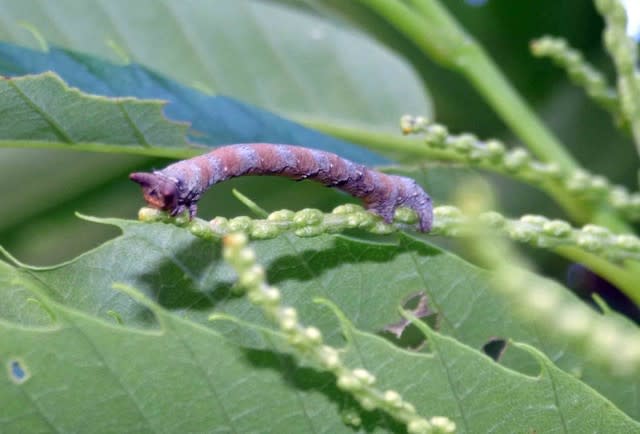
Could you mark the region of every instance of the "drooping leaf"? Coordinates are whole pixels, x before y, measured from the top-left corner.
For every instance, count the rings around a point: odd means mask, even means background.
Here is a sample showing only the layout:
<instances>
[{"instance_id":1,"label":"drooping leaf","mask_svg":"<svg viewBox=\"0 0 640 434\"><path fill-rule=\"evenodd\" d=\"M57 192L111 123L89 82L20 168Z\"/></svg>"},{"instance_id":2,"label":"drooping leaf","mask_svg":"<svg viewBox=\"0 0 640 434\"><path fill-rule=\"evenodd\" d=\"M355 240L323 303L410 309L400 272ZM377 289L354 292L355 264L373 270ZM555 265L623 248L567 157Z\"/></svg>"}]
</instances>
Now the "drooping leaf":
<instances>
[{"instance_id":1,"label":"drooping leaf","mask_svg":"<svg viewBox=\"0 0 640 434\"><path fill-rule=\"evenodd\" d=\"M34 327L26 317L15 322L0 321L0 354L6 369L0 379L0 397L4 403L0 423L3 432L30 432L38 430L108 432L262 431L267 427L275 432L322 431L351 432L353 428L343 423L341 415L344 410L360 412L363 425L371 432L386 432L399 429L397 425L382 413L362 412L349 397L336 388L333 376L297 365L281 350L285 347L282 337L272 332L243 323L239 327L270 345L257 349L244 349L213 331L162 309L132 289L125 291L130 300L145 304L157 319L158 326L138 329L111 324L48 300L46 284L3 264L0 274L11 276L14 286L30 293L53 318L46 326ZM441 337L425 328L431 354L411 353L395 347L381 338L354 329L345 322L342 326L347 338L344 354L345 363L352 367L364 367L376 375L379 388L399 390L425 416L448 416L457 423L458 432L513 432L515 426L544 433L560 427L569 432L640 432L640 426L580 381L554 367L544 356L530 349L541 370L539 377L530 377L505 369L479 353L449 338ZM84 285L85 292L90 293L95 289ZM0 291L5 297L7 287L2 285Z\"/></svg>"},{"instance_id":2,"label":"drooping leaf","mask_svg":"<svg viewBox=\"0 0 640 434\"><path fill-rule=\"evenodd\" d=\"M396 130L399 117L406 112L430 114L431 109L424 85L407 64L392 52L359 33L347 30L322 17L278 5L249 0L219 0L215 2L181 2L144 0L132 2L122 0L102 1L90 6L71 0L64 0L53 6L42 0L28 0L19 4L9 1L0 2L0 12L4 19L0 34L0 40L36 47L39 42L20 24L26 22L43 40L65 48L92 54L114 61L131 61L151 68L186 85L207 89L216 94L230 96L280 114L292 119L307 118Z\"/></svg>"},{"instance_id":3,"label":"drooping leaf","mask_svg":"<svg viewBox=\"0 0 640 434\"><path fill-rule=\"evenodd\" d=\"M309 239L284 236L274 240L254 243L260 261L267 267L268 280L282 289L287 303L294 305L305 320L321 328L325 336L334 341L341 334L332 317L318 309L312 301L314 297L323 297L337 304L358 329L379 334L387 325L398 321L397 307L413 295L422 292L426 294L429 308L436 313L434 323L438 330L473 348L479 349L494 338L509 339L527 343L543 350L550 359L568 372L580 373L582 380L596 388L631 416L638 417L638 401L633 396L640 386L637 379L612 376L599 365L585 358L583 348L551 333L545 333L517 314L501 295L492 289L484 272L451 255L405 235L400 235L397 239L376 243L336 236L325 236ZM46 285L48 295L67 306L107 319L109 310L117 311L125 324L146 326L151 318L150 312L110 288L114 282L122 282L139 289L166 309L206 326L208 314L225 313L258 323L263 321L262 314L232 293L233 273L221 260L219 245L196 238L183 229L163 224L147 224L118 220L102 220L122 228L123 235L68 263L48 269L23 270ZM532 372L536 366L532 358L508 348L504 360L507 365L523 372ZM574 298L567 290L558 286L558 298ZM233 333L234 329L219 329L226 334ZM85 291L86 286L92 287L94 291Z\"/></svg>"}]
</instances>

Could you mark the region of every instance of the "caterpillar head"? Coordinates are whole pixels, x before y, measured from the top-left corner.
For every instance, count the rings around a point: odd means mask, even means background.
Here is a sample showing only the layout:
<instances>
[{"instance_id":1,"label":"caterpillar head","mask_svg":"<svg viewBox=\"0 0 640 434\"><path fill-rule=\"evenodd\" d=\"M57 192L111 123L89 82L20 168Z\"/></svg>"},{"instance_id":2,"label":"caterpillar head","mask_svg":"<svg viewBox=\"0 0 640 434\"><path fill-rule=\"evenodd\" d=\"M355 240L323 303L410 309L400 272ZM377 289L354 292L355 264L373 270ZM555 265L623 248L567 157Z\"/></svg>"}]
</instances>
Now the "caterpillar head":
<instances>
[{"instance_id":1,"label":"caterpillar head","mask_svg":"<svg viewBox=\"0 0 640 434\"><path fill-rule=\"evenodd\" d=\"M130 174L129 178L133 181L139 184L142 188L145 201L152 207L170 212L173 214L175 210L179 208L179 194L176 182L167 177L154 173L136 172Z\"/></svg>"}]
</instances>

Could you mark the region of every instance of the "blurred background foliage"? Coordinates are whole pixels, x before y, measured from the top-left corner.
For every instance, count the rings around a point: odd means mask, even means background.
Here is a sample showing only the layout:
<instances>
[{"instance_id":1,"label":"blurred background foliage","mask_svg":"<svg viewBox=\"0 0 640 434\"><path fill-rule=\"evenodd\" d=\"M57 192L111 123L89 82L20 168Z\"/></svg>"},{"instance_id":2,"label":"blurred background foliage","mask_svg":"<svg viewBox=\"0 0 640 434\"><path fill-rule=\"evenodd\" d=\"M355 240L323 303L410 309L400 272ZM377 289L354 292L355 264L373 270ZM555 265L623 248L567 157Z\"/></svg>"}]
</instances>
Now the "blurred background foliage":
<instances>
[{"instance_id":1,"label":"blurred background foliage","mask_svg":"<svg viewBox=\"0 0 640 434\"><path fill-rule=\"evenodd\" d=\"M130 9L130 2L93 2L91 7L79 1L46 2L33 0L18 2L1 0L0 13L3 17L0 41L33 49L42 49L42 41L119 64L132 61L207 95L222 94L298 121L317 120L355 125L368 130L401 131L395 127L402 113L425 114L448 126L453 133L469 131L483 138L494 137L517 143L504 124L462 77L426 59L398 32L354 3L337 0L270 0L199 2L138 2ZM462 0L449 0L442 3L485 48L523 96L585 167L635 190L637 158L630 140L614 128L608 116L568 81L564 73L545 60L535 59L529 53L529 41L546 33L564 37L591 62L612 76L612 67L601 45L602 22L590 0L515 2L511 0L490 0L480 7ZM50 264L69 259L118 234L114 228L78 220L73 212L101 216L134 218L142 200L138 187L126 179L129 171L164 167L171 161L135 156L32 149L0 149L0 243L26 263ZM326 210L348 200L344 195L309 182L296 183L276 178L242 178L217 186L204 197L200 210L201 217L246 215L249 211L231 195L234 187L267 209L317 207ZM501 210L510 215L533 213L554 217L563 215L550 199L532 188L498 176L489 176L499 192ZM467 168L427 165L412 173L433 195L437 204L448 203L456 186L476 176ZM542 272L565 281L569 264L551 254L531 250ZM571 285L584 286L583 275L573 269ZM10 74L11 60L0 58L3 74ZM299 35L310 28L308 41ZM309 41L329 40L317 46Z\"/></svg>"}]
</instances>

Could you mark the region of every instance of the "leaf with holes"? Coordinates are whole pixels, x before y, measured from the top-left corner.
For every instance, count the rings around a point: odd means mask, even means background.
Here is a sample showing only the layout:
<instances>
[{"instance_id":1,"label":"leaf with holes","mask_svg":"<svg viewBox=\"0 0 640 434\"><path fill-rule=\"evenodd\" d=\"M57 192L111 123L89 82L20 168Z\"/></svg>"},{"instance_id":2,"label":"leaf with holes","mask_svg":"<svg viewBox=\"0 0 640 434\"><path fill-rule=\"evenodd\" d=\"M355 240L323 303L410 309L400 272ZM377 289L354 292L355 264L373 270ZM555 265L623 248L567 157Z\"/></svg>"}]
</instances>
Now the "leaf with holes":
<instances>
[{"instance_id":1,"label":"leaf with holes","mask_svg":"<svg viewBox=\"0 0 640 434\"><path fill-rule=\"evenodd\" d=\"M636 378L614 377L586 357L580 346L548 333L543 333L527 320L514 313L509 303L491 288L485 273L454 256L401 233L396 239L386 238L384 243L367 242L340 236L324 236L308 239L285 236L273 240L254 242L258 256L267 269L268 280L281 289L287 303L296 307L306 322L318 326L329 341L336 343L341 333L332 316L317 308L312 300L316 297L328 298L339 307L358 329L391 337L383 329L401 320L396 308L416 294L426 293L426 304L421 310L434 313L425 319L440 331L477 350L498 338L523 342L541 349L554 363L569 372L579 372L582 380L598 390L633 417L638 417L639 406L633 395L640 385ZM73 261L55 267L40 269L22 268L24 272L46 285L47 295L65 305L105 319L115 310L127 325L148 326L152 317L149 311L111 288L114 283L121 282L139 289L166 309L208 327L207 317L212 313L223 313L239 317L246 321L265 324L262 314L231 291L234 275L221 258L218 244L198 239L183 229L164 224L147 224L121 220L109 219L96 221L117 225L124 234ZM509 345L501 362L507 366L532 375L538 369L534 359ZM237 330L230 325L220 325L218 330L228 336L234 336ZM575 298L565 289L558 286L557 296L563 300ZM420 340L414 340L408 346L420 346Z\"/></svg>"},{"instance_id":2,"label":"leaf with holes","mask_svg":"<svg viewBox=\"0 0 640 434\"><path fill-rule=\"evenodd\" d=\"M0 379L0 398L4 404L0 417L2 432L58 431L63 432L203 432L212 430L242 432L262 431L267 427L274 432L352 432L353 428L342 421L346 412L358 414L368 432L401 431L397 423L381 412L363 412L350 397L335 387L335 377L310 367L297 365L286 353L286 341L273 332L231 319L237 330L254 338L254 349L243 348L210 329L159 307L136 291L120 286L120 298L146 309L155 320L138 329L117 324L119 318L99 319L49 300L45 283L0 261L0 295L19 311L26 309L40 310L29 315L0 320L0 357L6 368ZM341 327L347 342L343 349L344 362L352 368L363 367L375 374L378 388L397 390L425 416L446 415L456 422L459 432L511 432L515 430L545 432L562 427L569 432L640 432L640 426L583 383L553 366L541 353L524 347L536 362L541 375L532 378L503 368L485 356L449 338L442 337L423 326L422 331L428 339L429 354L407 352L378 337L357 330L343 319ZM80 279L74 284L86 294L95 293L97 288ZM315 304L315 310L328 310ZM84 269L88 276L93 269Z\"/></svg>"}]
</instances>

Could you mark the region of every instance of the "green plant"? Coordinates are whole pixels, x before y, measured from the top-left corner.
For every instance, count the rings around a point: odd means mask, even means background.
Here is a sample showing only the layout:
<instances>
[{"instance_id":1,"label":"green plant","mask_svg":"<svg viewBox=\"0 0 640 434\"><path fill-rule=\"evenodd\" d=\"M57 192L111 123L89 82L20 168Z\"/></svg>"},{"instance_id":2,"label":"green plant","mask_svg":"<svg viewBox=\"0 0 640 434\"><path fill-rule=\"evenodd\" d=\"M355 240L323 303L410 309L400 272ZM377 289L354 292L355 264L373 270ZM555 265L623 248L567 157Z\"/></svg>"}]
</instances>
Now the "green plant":
<instances>
[{"instance_id":1,"label":"green plant","mask_svg":"<svg viewBox=\"0 0 640 434\"><path fill-rule=\"evenodd\" d=\"M514 244L535 248L536 267L551 276L564 264L576 261L605 278L629 298L628 306L640 306L640 243L633 226L640 217L640 195L621 185L631 182L613 171L598 176L583 168L505 77L487 52L459 23L505 11L497 4L474 10L460 3L453 14L435 0L292 1L222 0L215 2L62 2L0 1L0 73L10 77L0 82L0 177L3 197L0 324L0 355L6 374L0 377L0 431L173 432L453 432L640 432L640 334L635 323L609 308L599 296L590 306L556 280L531 272ZM188 158L220 144L247 141L286 142L330 150L357 161L416 177L436 199L434 230L427 235L414 232L416 215L402 208L389 225L336 192L310 184L268 179L240 179L217 186L203 200L198 219L171 218L159 211L140 207L140 192L125 179L129 170L164 166L167 158ZM614 61L616 86L561 38L544 37L531 44L534 55L549 57L613 117L621 144L613 150L587 136L600 152L574 152L583 159L596 153L595 164L628 162L622 139L640 144L640 86L635 45L625 36L625 11L617 0L594 2L606 23L604 45ZM559 76L549 110L552 122L563 113L552 105L583 106ZM492 117L478 99L460 107L451 92L470 84L501 119ZM554 82L546 71L525 91L533 102ZM564 125L563 134L575 138L594 122ZM56 266L25 266L13 255L43 262L70 259ZM497 139L450 133L448 129L495 135ZM522 148L505 144L514 141L501 122L523 142ZM494 173L491 186L473 170ZM535 6L561 13L554 1ZM116 218L73 216L73 210ZM471 257L482 269L446 250ZM525 75L519 59L510 68ZM513 15L529 6L508 6ZM466 81L450 82L457 71ZM628 170L637 171L635 156Z\"/></svg>"}]
</instances>

